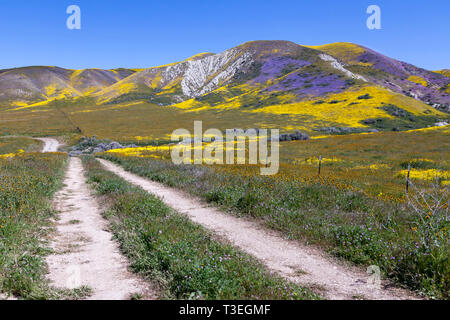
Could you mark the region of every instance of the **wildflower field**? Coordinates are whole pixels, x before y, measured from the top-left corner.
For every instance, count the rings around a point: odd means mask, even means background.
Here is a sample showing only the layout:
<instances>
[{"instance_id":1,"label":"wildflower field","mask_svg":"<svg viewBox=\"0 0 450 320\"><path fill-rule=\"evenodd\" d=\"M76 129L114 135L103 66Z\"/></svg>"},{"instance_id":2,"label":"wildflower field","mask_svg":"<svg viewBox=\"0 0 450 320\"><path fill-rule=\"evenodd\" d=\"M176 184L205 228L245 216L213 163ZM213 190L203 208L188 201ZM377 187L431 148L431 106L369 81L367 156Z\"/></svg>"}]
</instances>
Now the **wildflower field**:
<instances>
[{"instance_id":1,"label":"wildflower field","mask_svg":"<svg viewBox=\"0 0 450 320\"><path fill-rule=\"evenodd\" d=\"M187 3L151 6L149 1L113 2L107 6L78 3L58 7L5 5L3 34L7 34L0 75L0 299L141 300L397 300L450 300L450 70L442 51L449 48L443 30L445 4L436 5L389 6L386 16L379 5L334 5L337 1L281 4L226 2L218 5ZM221 315L221 310L207 307L208 303L187 303L181 308L169 308L164 311L195 317ZM252 305L223 305L226 315L270 315L277 311L259 303ZM307 25L310 44L299 44L288 39ZM412 14L429 23L407 27ZM319 39L338 41L364 40L364 45L350 42L318 43ZM381 24L381 17L389 19L391 34ZM150 11L158 12L154 19L141 19ZM111 26L111 21L121 21L120 29ZM394 9L406 11L392 19ZM361 37L368 32L382 37ZM233 22L221 19L231 13ZM110 40L120 34L120 44ZM271 40L257 40L266 33ZM288 40L275 40L276 33Z\"/></svg>"},{"instance_id":2,"label":"wildflower field","mask_svg":"<svg viewBox=\"0 0 450 320\"><path fill-rule=\"evenodd\" d=\"M360 91L334 101L335 96L331 96L320 103L308 102L308 110L317 111L339 104L356 117L337 123L303 112L300 104L293 103L283 114L273 105L250 109L240 108L200 108L164 107L143 102L96 105L84 98L76 102L53 101L50 106L37 106L29 109L1 110L2 123L1 134L63 135L70 146L83 135L139 144L139 148L113 150L100 156L120 163L131 171L175 187L179 187L237 214L252 217L281 232L285 237L316 245L344 259L366 266L373 264L378 265L385 275L430 297L448 298L450 275L448 257L448 207L440 208L435 215L429 215L430 210L414 210L405 194L407 169L410 165L410 196L421 190L431 191L433 183L448 203L449 165L450 151L449 126L418 129L444 118L442 114L426 114L427 110L420 110L412 105L409 116L413 121L391 116L377 105L400 102L359 99L365 92ZM178 128L192 129L193 120L203 120L203 128L280 128L282 133L303 130L311 136L311 140L280 142L280 170L276 176L260 177L258 165L184 165L176 166L171 163L168 144L171 131ZM39 150L40 144L29 138L10 138L0 138L0 160L8 164L28 156L27 152ZM361 121L368 117L378 117L384 120L376 125L380 132L339 135L327 135L314 129L318 126L341 125L362 128ZM359 117L358 113L365 104L369 113ZM215 288L207 297L221 296ZM182 292L172 291L171 296L184 297ZM317 174L321 157L321 174ZM396 125L401 131L390 131Z\"/></svg>"},{"instance_id":3,"label":"wildflower field","mask_svg":"<svg viewBox=\"0 0 450 320\"><path fill-rule=\"evenodd\" d=\"M49 200L60 185L66 161L68 155L61 153L26 153L22 151L13 153L7 157L0 157L0 291L19 297L35 299L63 297L61 291L57 296L55 291L50 290L45 279L45 256L50 252L45 239L48 233L48 229L51 225L50 219L55 216ZM23 143L20 139L14 143Z\"/></svg>"},{"instance_id":4,"label":"wildflower field","mask_svg":"<svg viewBox=\"0 0 450 320\"><path fill-rule=\"evenodd\" d=\"M448 126L402 132L390 132L327 137L305 141L281 142L280 151L281 162L279 174L272 176L260 176L258 165L175 165L170 161L168 146L115 150L101 154L102 158L117 162L130 171L171 186L183 189L210 202L217 204L233 213L261 220L268 226L281 232L286 238L294 239L323 248L335 255L365 266L374 264L380 267L384 275L431 297L448 298L450 275L448 230L449 226L448 211L449 152L450 148ZM411 166L409 194L405 194L405 170ZM439 198L441 202L433 208L429 200ZM318 158L322 156L321 175L318 175Z\"/></svg>"},{"instance_id":5,"label":"wildflower field","mask_svg":"<svg viewBox=\"0 0 450 320\"><path fill-rule=\"evenodd\" d=\"M321 136L320 128L332 126L345 127L361 130L376 129L382 131L387 131L397 128L404 130L422 128L440 121L449 121L448 115L412 98L374 86L360 86L344 92L337 93L332 91L317 97L299 100L292 94L281 89L267 92L263 91L260 85L252 84L233 87L222 87L211 93L196 99L191 99L171 105L159 105L143 100L134 100L102 104L91 97L84 96L71 99L57 99L34 105L19 107L5 107L0 110L0 135L11 134L36 135L63 135L90 136L95 135L100 138L114 139L121 142L135 142L148 143L158 140L168 140L172 131L179 128L190 129L194 121L203 121L204 127L224 130L228 128L278 128L284 133L299 130L306 132L311 136Z\"/></svg>"}]
</instances>

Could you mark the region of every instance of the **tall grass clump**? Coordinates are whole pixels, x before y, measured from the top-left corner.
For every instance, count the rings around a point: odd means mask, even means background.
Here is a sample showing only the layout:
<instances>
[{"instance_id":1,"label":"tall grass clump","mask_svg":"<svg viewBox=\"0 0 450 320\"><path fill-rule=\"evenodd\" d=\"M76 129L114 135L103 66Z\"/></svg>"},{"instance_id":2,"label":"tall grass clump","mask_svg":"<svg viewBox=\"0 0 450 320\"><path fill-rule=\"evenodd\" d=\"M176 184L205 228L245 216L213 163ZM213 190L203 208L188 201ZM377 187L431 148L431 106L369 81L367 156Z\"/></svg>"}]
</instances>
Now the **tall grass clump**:
<instances>
[{"instance_id":1,"label":"tall grass clump","mask_svg":"<svg viewBox=\"0 0 450 320\"><path fill-rule=\"evenodd\" d=\"M408 255L404 255L401 260L396 271L399 277L416 288L424 288L432 294L436 292L442 292L443 297L449 299L450 283L450 271L449 254L450 250L449 235L450 222L449 211L449 193L448 186L441 187L439 183L437 182L432 184L431 188L419 188L412 184L412 191L408 195L408 209L414 220L414 226L410 229L414 234L414 245L413 250L410 250Z\"/></svg>"}]
</instances>

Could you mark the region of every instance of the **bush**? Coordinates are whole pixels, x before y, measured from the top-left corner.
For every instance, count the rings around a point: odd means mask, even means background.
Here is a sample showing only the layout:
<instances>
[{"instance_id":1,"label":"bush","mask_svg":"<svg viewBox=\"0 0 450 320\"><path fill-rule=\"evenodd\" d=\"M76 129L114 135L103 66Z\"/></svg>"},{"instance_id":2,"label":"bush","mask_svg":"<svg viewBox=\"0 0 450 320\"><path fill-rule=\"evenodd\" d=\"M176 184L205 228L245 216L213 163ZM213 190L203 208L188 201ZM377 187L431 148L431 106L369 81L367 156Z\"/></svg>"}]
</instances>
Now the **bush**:
<instances>
[{"instance_id":1,"label":"bush","mask_svg":"<svg viewBox=\"0 0 450 320\"><path fill-rule=\"evenodd\" d=\"M366 100L374 98L369 94L365 94L365 95L358 96L358 99L361 100Z\"/></svg>"}]
</instances>

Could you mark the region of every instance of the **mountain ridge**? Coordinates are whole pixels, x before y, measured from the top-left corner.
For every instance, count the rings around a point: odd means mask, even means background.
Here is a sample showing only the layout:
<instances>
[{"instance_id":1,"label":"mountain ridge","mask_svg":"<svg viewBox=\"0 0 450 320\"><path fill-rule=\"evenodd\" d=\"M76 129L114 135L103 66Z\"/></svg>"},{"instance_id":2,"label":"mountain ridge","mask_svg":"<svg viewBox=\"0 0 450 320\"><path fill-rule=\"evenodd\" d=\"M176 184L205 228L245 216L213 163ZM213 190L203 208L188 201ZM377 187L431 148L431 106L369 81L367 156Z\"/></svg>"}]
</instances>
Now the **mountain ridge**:
<instances>
[{"instance_id":1,"label":"mountain ridge","mask_svg":"<svg viewBox=\"0 0 450 320\"><path fill-rule=\"evenodd\" d=\"M94 68L79 70L40 66L16 68L0 70L0 106L13 107L22 107L36 103L40 104L60 99L68 99L80 97L91 97L99 104L112 104L127 101L142 100L162 105L174 105L194 99L199 100L211 100L214 92L218 90L228 99L236 98L242 95L242 91L251 90L255 95L255 105L268 94L281 93L290 96L289 102L304 101L359 88L366 85L380 87L406 96L432 106L438 110L448 112L450 101L450 81L445 70L435 72L416 67L410 64L390 58L366 47L351 43L340 42L318 46L303 46L289 41L279 40L258 40L244 43L220 53L200 53L184 60L161 66L142 69L132 69L120 68L107 70Z\"/></svg>"}]
</instances>

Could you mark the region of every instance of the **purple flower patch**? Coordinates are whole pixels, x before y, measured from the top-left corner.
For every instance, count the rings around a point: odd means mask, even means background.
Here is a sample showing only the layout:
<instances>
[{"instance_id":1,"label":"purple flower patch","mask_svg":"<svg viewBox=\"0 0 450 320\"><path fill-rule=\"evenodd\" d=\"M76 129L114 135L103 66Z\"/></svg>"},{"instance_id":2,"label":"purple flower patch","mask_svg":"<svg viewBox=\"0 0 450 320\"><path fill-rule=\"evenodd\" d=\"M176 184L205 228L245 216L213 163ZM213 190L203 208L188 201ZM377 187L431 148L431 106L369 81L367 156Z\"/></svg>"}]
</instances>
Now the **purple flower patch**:
<instances>
[{"instance_id":1,"label":"purple flower patch","mask_svg":"<svg viewBox=\"0 0 450 320\"><path fill-rule=\"evenodd\" d=\"M345 78L337 74L313 73L307 73L297 72L289 75L278 83L265 89L270 92L275 91L286 91L288 90L297 94L301 97L312 96L321 96L330 93L338 93L344 91L347 87L346 78Z\"/></svg>"},{"instance_id":2,"label":"purple flower patch","mask_svg":"<svg viewBox=\"0 0 450 320\"><path fill-rule=\"evenodd\" d=\"M295 70L311 64L311 62L301 60L297 60L289 57L279 56L267 59L263 64L261 68L261 72L259 76L252 80L252 82L257 83L264 83L268 81L282 76L286 74Z\"/></svg>"}]
</instances>

